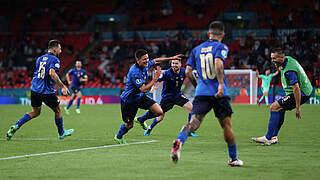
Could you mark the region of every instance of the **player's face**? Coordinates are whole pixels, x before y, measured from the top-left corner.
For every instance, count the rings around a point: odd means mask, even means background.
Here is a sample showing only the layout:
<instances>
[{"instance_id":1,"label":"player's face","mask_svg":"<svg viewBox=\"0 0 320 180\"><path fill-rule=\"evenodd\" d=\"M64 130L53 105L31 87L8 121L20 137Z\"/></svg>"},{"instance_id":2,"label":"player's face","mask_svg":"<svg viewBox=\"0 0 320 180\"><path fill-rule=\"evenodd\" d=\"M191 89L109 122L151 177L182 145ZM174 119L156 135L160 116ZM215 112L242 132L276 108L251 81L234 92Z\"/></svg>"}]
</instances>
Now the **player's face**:
<instances>
[{"instance_id":1,"label":"player's face","mask_svg":"<svg viewBox=\"0 0 320 180\"><path fill-rule=\"evenodd\" d=\"M270 70L266 70L265 73L267 75L271 74L270 73Z\"/></svg>"},{"instance_id":2,"label":"player's face","mask_svg":"<svg viewBox=\"0 0 320 180\"><path fill-rule=\"evenodd\" d=\"M148 67L148 64L149 58L148 54L146 54L141 57L142 58L136 59L137 63L139 66L140 67Z\"/></svg>"},{"instance_id":3,"label":"player's face","mask_svg":"<svg viewBox=\"0 0 320 180\"><path fill-rule=\"evenodd\" d=\"M82 65L81 61L76 61L76 66L75 64L76 68L81 69Z\"/></svg>"},{"instance_id":4,"label":"player's face","mask_svg":"<svg viewBox=\"0 0 320 180\"><path fill-rule=\"evenodd\" d=\"M275 53L271 53L271 61L276 65L274 66L279 67L283 64L284 60L284 55L282 54Z\"/></svg>"},{"instance_id":5,"label":"player's face","mask_svg":"<svg viewBox=\"0 0 320 180\"><path fill-rule=\"evenodd\" d=\"M178 72L180 70L181 66L181 62L178 60L172 60L171 62L171 66L174 72Z\"/></svg>"},{"instance_id":6,"label":"player's face","mask_svg":"<svg viewBox=\"0 0 320 180\"><path fill-rule=\"evenodd\" d=\"M55 47L54 50L55 56L59 57L62 51L61 49L61 45L59 43L58 47Z\"/></svg>"}]
</instances>

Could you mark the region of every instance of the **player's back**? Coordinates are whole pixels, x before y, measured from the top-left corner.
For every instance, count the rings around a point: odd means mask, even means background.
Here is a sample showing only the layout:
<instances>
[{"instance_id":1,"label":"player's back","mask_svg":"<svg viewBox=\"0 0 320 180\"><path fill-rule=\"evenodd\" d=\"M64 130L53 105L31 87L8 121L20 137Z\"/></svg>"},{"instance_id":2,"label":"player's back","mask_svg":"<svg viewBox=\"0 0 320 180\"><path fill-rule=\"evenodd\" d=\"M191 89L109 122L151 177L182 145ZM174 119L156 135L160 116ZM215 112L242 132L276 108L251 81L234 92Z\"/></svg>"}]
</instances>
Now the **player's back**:
<instances>
[{"instance_id":1,"label":"player's back","mask_svg":"<svg viewBox=\"0 0 320 180\"><path fill-rule=\"evenodd\" d=\"M197 70L198 76L198 84L196 88L195 96L213 96L217 93L218 89L219 83L216 76L215 67L215 58L219 58L224 62L227 56L228 52L228 47L224 44L218 41L214 40L208 40L193 49L188 60L187 65L191 66ZM228 95L225 79L224 76L224 95Z\"/></svg>"},{"instance_id":2,"label":"player's back","mask_svg":"<svg viewBox=\"0 0 320 180\"><path fill-rule=\"evenodd\" d=\"M32 91L42 94L51 94L55 93L53 87L53 81L49 75L49 71L51 68L58 72L60 68L60 63L59 59L55 56L51 54L46 54L44 55L39 57L36 62L36 67L32 81L31 88Z\"/></svg>"}]
</instances>

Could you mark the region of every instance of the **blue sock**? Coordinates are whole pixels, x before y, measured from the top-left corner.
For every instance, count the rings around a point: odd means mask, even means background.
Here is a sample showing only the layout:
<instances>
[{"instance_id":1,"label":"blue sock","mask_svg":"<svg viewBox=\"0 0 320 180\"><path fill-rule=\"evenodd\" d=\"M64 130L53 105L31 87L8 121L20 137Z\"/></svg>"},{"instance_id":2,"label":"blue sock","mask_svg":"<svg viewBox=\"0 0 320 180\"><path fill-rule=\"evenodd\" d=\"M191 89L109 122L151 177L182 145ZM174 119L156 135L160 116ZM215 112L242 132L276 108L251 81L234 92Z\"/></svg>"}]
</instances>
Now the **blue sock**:
<instances>
[{"instance_id":1,"label":"blue sock","mask_svg":"<svg viewBox=\"0 0 320 180\"><path fill-rule=\"evenodd\" d=\"M18 129L24 124L30 120L31 120L31 117L26 113L23 117L16 122L15 125L18 125L18 128L16 129Z\"/></svg>"},{"instance_id":2,"label":"blue sock","mask_svg":"<svg viewBox=\"0 0 320 180\"><path fill-rule=\"evenodd\" d=\"M69 103L66 108L69 109L73 102L72 98L69 102Z\"/></svg>"},{"instance_id":3,"label":"blue sock","mask_svg":"<svg viewBox=\"0 0 320 180\"><path fill-rule=\"evenodd\" d=\"M190 123L191 117L191 113L189 113L188 118L188 123Z\"/></svg>"},{"instance_id":4,"label":"blue sock","mask_svg":"<svg viewBox=\"0 0 320 180\"><path fill-rule=\"evenodd\" d=\"M150 129L152 129L159 123L155 117L150 125Z\"/></svg>"},{"instance_id":5,"label":"blue sock","mask_svg":"<svg viewBox=\"0 0 320 180\"><path fill-rule=\"evenodd\" d=\"M271 111L270 113L270 117L269 121L268 130L266 134L266 138L269 140L271 140L272 136L273 136L274 132L276 129L279 123L280 119L280 112L276 111Z\"/></svg>"},{"instance_id":6,"label":"blue sock","mask_svg":"<svg viewBox=\"0 0 320 180\"><path fill-rule=\"evenodd\" d=\"M184 144L188 137L188 133L184 131L181 131L178 136L177 139L180 139L181 143Z\"/></svg>"},{"instance_id":7,"label":"blue sock","mask_svg":"<svg viewBox=\"0 0 320 180\"><path fill-rule=\"evenodd\" d=\"M122 124L118 132L117 137L118 139L122 139L123 135L127 133L127 132L130 130L126 128L125 124Z\"/></svg>"},{"instance_id":8,"label":"blue sock","mask_svg":"<svg viewBox=\"0 0 320 180\"><path fill-rule=\"evenodd\" d=\"M282 125L284 121L285 117L285 112L280 112L280 122L279 120L278 124L274 130L273 135L272 133L272 137L277 136Z\"/></svg>"},{"instance_id":9,"label":"blue sock","mask_svg":"<svg viewBox=\"0 0 320 180\"><path fill-rule=\"evenodd\" d=\"M81 100L81 98L77 98L77 109L79 109Z\"/></svg>"},{"instance_id":10,"label":"blue sock","mask_svg":"<svg viewBox=\"0 0 320 180\"><path fill-rule=\"evenodd\" d=\"M234 144L230 146L228 144L228 148L229 156L232 160L232 161L237 160L237 149L236 144Z\"/></svg>"},{"instance_id":11,"label":"blue sock","mask_svg":"<svg viewBox=\"0 0 320 180\"><path fill-rule=\"evenodd\" d=\"M141 122L143 122L147 120L147 119L151 119L157 117L155 114L150 111L149 111L140 117L138 117L138 121Z\"/></svg>"},{"instance_id":12,"label":"blue sock","mask_svg":"<svg viewBox=\"0 0 320 180\"><path fill-rule=\"evenodd\" d=\"M62 117L60 118L55 118L55 122L58 130L58 133L60 136L63 135L64 131L63 124L63 118Z\"/></svg>"}]
</instances>

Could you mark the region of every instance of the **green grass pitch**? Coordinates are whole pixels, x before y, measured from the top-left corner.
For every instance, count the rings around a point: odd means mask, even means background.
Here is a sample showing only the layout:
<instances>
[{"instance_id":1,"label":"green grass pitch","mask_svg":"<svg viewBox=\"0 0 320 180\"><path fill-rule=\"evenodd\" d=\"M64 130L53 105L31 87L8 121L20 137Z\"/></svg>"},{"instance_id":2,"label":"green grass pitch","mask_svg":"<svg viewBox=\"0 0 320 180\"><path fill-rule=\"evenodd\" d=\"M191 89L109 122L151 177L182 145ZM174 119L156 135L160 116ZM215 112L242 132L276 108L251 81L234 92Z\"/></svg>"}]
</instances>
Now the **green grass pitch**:
<instances>
[{"instance_id":1,"label":"green grass pitch","mask_svg":"<svg viewBox=\"0 0 320 180\"><path fill-rule=\"evenodd\" d=\"M296 119L294 110L286 113L285 123L280 132L279 137L280 143L270 146L262 146L250 141L251 137L264 136L268 123L269 113L265 105L259 108L254 105L232 105L234 113L232 117L233 128L238 146L238 157L245 162L243 167L227 167L228 158L227 149L219 123L214 117L212 111L208 114L197 133L200 136L196 138L190 137L185 144L178 164L172 163L170 158L171 144L178 134L183 124L187 123L187 114L184 109L177 107L167 113L165 118L153 131L149 137L142 136L144 132L138 124L124 137L128 143L157 140L157 142L119 146L113 146L104 148L61 153L11 159L0 159L0 179L112 179L231 179L259 180L282 179L320 179L319 171L320 167L320 105L302 105L302 119ZM12 105L0 105L0 158L43 153L117 144L112 140L122 123L119 103L111 105L81 105L81 115L76 114L72 105L70 116L64 115L64 128L75 128L75 134L63 140L58 140L53 113L45 105L39 117L28 122L18 131L10 141L6 141L5 134L10 126L23 116L25 112L32 110L30 106ZM146 111L139 111L139 116Z\"/></svg>"}]
</instances>

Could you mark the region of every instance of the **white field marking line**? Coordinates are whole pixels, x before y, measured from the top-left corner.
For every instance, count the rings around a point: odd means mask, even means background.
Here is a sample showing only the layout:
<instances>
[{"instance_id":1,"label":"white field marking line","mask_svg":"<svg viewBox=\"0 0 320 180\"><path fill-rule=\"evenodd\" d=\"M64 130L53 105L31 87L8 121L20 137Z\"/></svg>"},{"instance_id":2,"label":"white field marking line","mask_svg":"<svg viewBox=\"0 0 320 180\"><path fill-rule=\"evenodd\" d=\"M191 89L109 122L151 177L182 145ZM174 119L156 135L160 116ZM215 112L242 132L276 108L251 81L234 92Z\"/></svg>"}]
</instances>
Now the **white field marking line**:
<instances>
[{"instance_id":1,"label":"white field marking line","mask_svg":"<svg viewBox=\"0 0 320 180\"><path fill-rule=\"evenodd\" d=\"M14 138L14 141L47 141L51 140L58 141L60 140L57 138ZM99 139L71 139L69 140L68 138L68 141L96 141ZM1 139L0 140L1 141L7 141L7 139L5 138Z\"/></svg>"},{"instance_id":2,"label":"white field marking line","mask_svg":"<svg viewBox=\"0 0 320 180\"><path fill-rule=\"evenodd\" d=\"M51 152L43 153L33 154L17 156L8 157L4 158L0 158L0 160L16 159L21 158L28 157L39 156L55 154L58 154L72 152L88 150L99 149L113 147L124 146L128 145L143 144L156 142L160 142L157 140L150 140L152 141L135 142L134 143L122 144L109 145L93 147L83 148L67 150L59 151L55 152Z\"/></svg>"}]
</instances>

